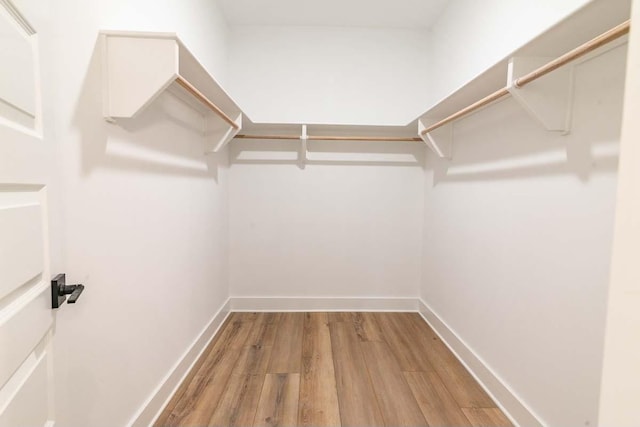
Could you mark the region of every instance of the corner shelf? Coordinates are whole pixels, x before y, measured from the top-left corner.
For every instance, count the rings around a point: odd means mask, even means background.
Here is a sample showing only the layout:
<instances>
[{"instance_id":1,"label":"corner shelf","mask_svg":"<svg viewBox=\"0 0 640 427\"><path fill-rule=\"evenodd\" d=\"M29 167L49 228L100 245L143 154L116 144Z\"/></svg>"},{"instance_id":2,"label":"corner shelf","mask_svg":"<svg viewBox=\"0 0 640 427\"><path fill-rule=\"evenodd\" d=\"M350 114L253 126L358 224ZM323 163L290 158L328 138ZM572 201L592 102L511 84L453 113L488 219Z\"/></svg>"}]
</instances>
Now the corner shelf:
<instances>
[{"instance_id":1,"label":"corner shelf","mask_svg":"<svg viewBox=\"0 0 640 427\"><path fill-rule=\"evenodd\" d=\"M217 152L234 139L280 140L299 141L298 159L302 169L308 159L308 141L352 141L410 143L422 143L440 158L452 159L455 138L453 122L510 95L547 130L564 133L570 133L572 76L572 68L577 64L626 42L627 37L617 30L616 37L602 43L594 43L603 31L611 32L624 26L628 29L628 11L622 6L612 7L604 2L597 2L584 8L544 32L537 37L485 70L432 106L408 124L387 125L287 123L254 123L241 109L185 46L175 34L120 31L100 31L100 38L103 49L103 86L104 118L111 122L136 116L165 91L171 91L203 116L202 133L212 140L212 152ZM529 89L518 85L519 77L534 68L533 75L546 66L535 68L568 50L586 43L594 46L564 63L572 62L553 76L539 75L546 76ZM496 89L491 95L485 95L490 89Z\"/></svg>"},{"instance_id":2,"label":"corner shelf","mask_svg":"<svg viewBox=\"0 0 640 427\"><path fill-rule=\"evenodd\" d=\"M168 90L174 93L188 95L181 97L203 116L203 133L212 140L213 152L220 151L242 128L243 112L215 79L183 44L175 33L154 33L119 31L100 31L103 56L103 115L108 122L115 122L119 119L134 118L154 101L159 95Z\"/></svg>"}]
</instances>

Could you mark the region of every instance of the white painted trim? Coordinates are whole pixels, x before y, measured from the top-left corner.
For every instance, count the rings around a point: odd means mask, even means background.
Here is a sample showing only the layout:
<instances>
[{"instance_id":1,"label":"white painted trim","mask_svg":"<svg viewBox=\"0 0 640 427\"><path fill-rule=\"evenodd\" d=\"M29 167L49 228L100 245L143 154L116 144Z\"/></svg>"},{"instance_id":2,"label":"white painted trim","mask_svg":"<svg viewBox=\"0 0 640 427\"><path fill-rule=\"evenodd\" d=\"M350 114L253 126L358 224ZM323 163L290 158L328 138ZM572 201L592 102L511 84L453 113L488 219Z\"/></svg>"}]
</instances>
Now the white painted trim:
<instances>
[{"instance_id":1,"label":"white painted trim","mask_svg":"<svg viewBox=\"0 0 640 427\"><path fill-rule=\"evenodd\" d=\"M228 299L214 316L208 324L171 369L143 404L127 425L130 427L152 426L179 387L185 379L218 331L230 313L230 300Z\"/></svg>"},{"instance_id":2,"label":"white painted trim","mask_svg":"<svg viewBox=\"0 0 640 427\"><path fill-rule=\"evenodd\" d=\"M31 36L36 34L36 31L26 18L15 6L11 0L0 0L0 6L3 6L9 16L13 18L13 22L23 31L26 36Z\"/></svg>"},{"instance_id":3,"label":"white painted trim","mask_svg":"<svg viewBox=\"0 0 640 427\"><path fill-rule=\"evenodd\" d=\"M418 299L419 312L423 318L439 336L442 340L473 376L515 425L520 426L542 427L544 425L534 413L502 379L474 352L472 348L429 307L422 299Z\"/></svg>"},{"instance_id":4,"label":"white painted trim","mask_svg":"<svg viewBox=\"0 0 640 427\"><path fill-rule=\"evenodd\" d=\"M418 300L415 298L378 298L344 297L333 298L319 297L230 297L230 306L232 311L250 311L254 312L261 311L285 311L289 312L294 311L306 312L313 311L393 311L418 312Z\"/></svg>"}]
</instances>

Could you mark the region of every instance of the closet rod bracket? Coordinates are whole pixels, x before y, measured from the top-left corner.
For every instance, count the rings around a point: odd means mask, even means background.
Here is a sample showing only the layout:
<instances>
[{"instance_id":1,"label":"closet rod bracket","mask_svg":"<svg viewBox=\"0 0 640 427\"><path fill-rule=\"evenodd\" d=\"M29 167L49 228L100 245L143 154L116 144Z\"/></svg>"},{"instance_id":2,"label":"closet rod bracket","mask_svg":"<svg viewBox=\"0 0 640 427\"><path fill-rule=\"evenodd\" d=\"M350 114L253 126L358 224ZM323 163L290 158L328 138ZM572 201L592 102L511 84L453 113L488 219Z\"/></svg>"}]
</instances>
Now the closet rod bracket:
<instances>
[{"instance_id":1,"label":"closet rod bracket","mask_svg":"<svg viewBox=\"0 0 640 427\"><path fill-rule=\"evenodd\" d=\"M518 78L538 68L542 65L550 62L553 58L541 57L512 57L509 62L508 67L507 88L512 97L537 121L548 131L553 131L568 134L570 130L572 107L573 85L573 64L568 64L523 87L518 84Z\"/></svg>"},{"instance_id":2,"label":"closet rod bracket","mask_svg":"<svg viewBox=\"0 0 640 427\"><path fill-rule=\"evenodd\" d=\"M304 169L306 164L307 158L307 151L308 153L307 144L308 140L307 125L302 125L301 131L300 142L301 142L299 154L299 159L300 169Z\"/></svg>"},{"instance_id":3,"label":"closet rod bracket","mask_svg":"<svg viewBox=\"0 0 640 427\"><path fill-rule=\"evenodd\" d=\"M213 149L205 152L204 154L217 153L221 150L239 133L242 128L243 119L243 115L241 112L233 121L236 126L232 127L226 127L226 131L222 131L222 135L221 137L220 124L216 116L211 115L207 121L208 126L212 126L204 132L212 139L213 145Z\"/></svg>"},{"instance_id":4,"label":"closet rod bracket","mask_svg":"<svg viewBox=\"0 0 640 427\"><path fill-rule=\"evenodd\" d=\"M424 131L430 126L438 122L438 120L422 119L418 119L418 135L425 143L439 158L450 159L452 158L453 143L453 123L448 123L431 131L425 133Z\"/></svg>"}]
</instances>

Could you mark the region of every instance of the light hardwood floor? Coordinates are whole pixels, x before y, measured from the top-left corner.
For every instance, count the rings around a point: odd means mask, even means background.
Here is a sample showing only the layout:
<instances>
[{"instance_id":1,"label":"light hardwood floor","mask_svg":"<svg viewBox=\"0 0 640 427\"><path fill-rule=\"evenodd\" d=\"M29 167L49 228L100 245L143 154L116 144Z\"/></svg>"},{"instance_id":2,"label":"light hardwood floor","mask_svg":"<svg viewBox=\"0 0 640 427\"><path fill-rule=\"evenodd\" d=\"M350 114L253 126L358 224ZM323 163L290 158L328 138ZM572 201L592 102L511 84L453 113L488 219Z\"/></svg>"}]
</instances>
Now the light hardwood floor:
<instances>
[{"instance_id":1,"label":"light hardwood floor","mask_svg":"<svg viewBox=\"0 0 640 427\"><path fill-rule=\"evenodd\" d=\"M510 422L428 325L416 313L232 313L157 421L155 426L395 426L511 426Z\"/></svg>"}]
</instances>

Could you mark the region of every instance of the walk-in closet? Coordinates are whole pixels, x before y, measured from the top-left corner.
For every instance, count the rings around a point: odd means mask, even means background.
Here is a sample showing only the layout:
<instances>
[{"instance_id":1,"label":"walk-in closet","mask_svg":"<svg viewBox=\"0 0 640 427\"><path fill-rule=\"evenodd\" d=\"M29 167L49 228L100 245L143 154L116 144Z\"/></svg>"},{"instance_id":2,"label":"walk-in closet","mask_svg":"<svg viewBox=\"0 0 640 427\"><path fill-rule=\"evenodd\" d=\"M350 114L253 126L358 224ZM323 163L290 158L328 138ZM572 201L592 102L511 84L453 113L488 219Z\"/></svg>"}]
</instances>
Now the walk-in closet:
<instances>
[{"instance_id":1,"label":"walk-in closet","mask_svg":"<svg viewBox=\"0 0 640 427\"><path fill-rule=\"evenodd\" d=\"M397 426L640 426L640 224L640 0L325 0L185 0L178 2L142 0L0 0L0 427Z\"/></svg>"}]
</instances>

